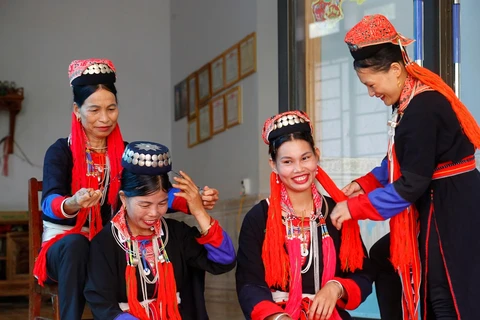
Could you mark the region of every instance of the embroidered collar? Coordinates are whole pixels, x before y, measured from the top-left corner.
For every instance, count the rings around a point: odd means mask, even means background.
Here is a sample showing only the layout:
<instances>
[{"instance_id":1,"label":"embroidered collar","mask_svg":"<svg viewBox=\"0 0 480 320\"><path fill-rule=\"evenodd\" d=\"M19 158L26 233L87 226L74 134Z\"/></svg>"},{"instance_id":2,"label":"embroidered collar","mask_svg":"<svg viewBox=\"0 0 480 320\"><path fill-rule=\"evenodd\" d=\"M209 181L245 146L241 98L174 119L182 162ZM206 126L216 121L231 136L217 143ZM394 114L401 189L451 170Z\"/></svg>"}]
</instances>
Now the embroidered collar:
<instances>
[{"instance_id":1,"label":"embroidered collar","mask_svg":"<svg viewBox=\"0 0 480 320\"><path fill-rule=\"evenodd\" d=\"M405 111L408 106L412 98L418 94L425 91L429 91L434 90L409 74L405 80L405 84L401 94L399 100L395 106L394 104L394 108L398 108L398 112L401 116Z\"/></svg>"},{"instance_id":2,"label":"embroidered collar","mask_svg":"<svg viewBox=\"0 0 480 320\"><path fill-rule=\"evenodd\" d=\"M112 223L119 232L124 238L125 239L131 239L131 240L135 239L140 240L151 239L153 235L151 236L133 236L130 231L127 224L126 219L126 211L122 210L121 210L113 217L111 221ZM154 235L157 235L161 236L163 235L163 231L161 227L161 221L160 219L155 223L154 228Z\"/></svg>"}]
</instances>

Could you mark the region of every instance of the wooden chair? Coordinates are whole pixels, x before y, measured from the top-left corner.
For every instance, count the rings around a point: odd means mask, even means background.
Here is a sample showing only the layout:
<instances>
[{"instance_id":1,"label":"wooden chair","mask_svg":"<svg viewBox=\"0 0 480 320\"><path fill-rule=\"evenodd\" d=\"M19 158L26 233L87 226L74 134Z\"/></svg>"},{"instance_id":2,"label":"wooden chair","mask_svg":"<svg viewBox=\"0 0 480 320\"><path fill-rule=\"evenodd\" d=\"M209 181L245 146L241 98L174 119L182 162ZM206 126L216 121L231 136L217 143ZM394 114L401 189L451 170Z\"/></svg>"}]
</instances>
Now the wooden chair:
<instances>
[{"instance_id":1,"label":"wooden chair","mask_svg":"<svg viewBox=\"0 0 480 320\"><path fill-rule=\"evenodd\" d=\"M42 181L39 181L35 178L31 178L29 181L28 197L29 215L29 249L30 247L29 265L31 274L29 284L29 320L41 319L40 314L42 298L42 295L51 296L52 302L54 320L60 320L58 294L57 285L46 285L43 287L39 286L37 281L33 274L33 269L35 260L41 247L41 237L43 229L42 218L42 213L39 202L39 194L42 190Z\"/></svg>"}]
</instances>

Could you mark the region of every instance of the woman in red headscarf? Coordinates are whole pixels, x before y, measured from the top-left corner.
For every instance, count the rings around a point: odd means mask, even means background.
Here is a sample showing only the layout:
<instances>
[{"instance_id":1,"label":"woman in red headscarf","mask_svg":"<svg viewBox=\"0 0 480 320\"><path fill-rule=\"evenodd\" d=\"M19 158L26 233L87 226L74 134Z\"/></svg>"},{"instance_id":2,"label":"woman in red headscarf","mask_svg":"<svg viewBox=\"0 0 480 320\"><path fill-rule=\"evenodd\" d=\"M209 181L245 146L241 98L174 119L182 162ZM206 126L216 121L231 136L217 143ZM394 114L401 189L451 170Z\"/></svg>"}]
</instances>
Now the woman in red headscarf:
<instances>
[{"instance_id":1,"label":"woman in red headscarf","mask_svg":"<svg viewBox=\"0 0 480 320\"><path fill-rule=\"evenodd\" d=\"M440 77L410 61L404 47L414 41L399 34L387 18L379 14L365 17L346 34L345 40L354 59L354 67L361 82L366 85L370 96L379 98L393 109L391 121L388 122L390 139L387 154L381 165L365 176L356 180L344 188L346 195L358 195L338 204L331 215L334 225L339 228L350 219L390 220L390 235L380 240L371 250L371 257L381 271L376 281L377 294L383 319L419 319L419 304L423 305L422 319L477 319L480 312L480 278L476 274L480 267L480 242L476 236L480 218L476 211L479 205L480 174L476 168L474 153L480 146L480 129L473 117L447 84ZM402 286L398 286L398 278L388 276L395 270L400 275ZM387 263L389 247L392 269ZM403 296L399 294L403 286Z\"/></svg>"},{"instance_id":2,"label":"woman in red headscarf","mask_svg":"<svg viewBox=\"0 0 480 320\"><path fill-rule=\"evenodd\" d=\"M111 218L114 212L120 184L121 160L125 145L117 122L118 118L117 91L115 87L116 71L112 61L105 59L74 60L69 67L69 77L73 92L73 106L71 132L68 138L60 138L47 150L44 162L42 203L43 221L42 248L36 261L33 273L41 286L47 280L58 282L61 319L81 319L85 303L83 292L86 279L86 271L89 254L89 242ZM175 211L188 212L186 201L173 195L178 190L172 189L169 193L169 208ZM207 208L211 208L218 198L216 190L206 188L203 198Z\"/></svg>"},{"instance_id":3,"label":"woman in red headscarf","mask_svg":"<svg viewBox=\"0 0 480 320\"><path fill-rule=\"evenodd\" d=\"M261 201L246 214L240 233L237 260L236 282L238 298L246 319L270 320L289 319L352 319L345 309L354 310L371 293L373 277L372 270L361 241L358 225L350 222L342 231L335 230L330 219L330 213L336 202L346 199L345 195L339 190L325 172L318 166L319 151L314 144L310 119L305 113L298 111L289 111L270 118L265 122L263 130L263 140L269 145L270 163L272 170L270 181L271 192L269 198ZM332 197L323 196L317 189L315 181L319 182Z\"/></svg>"}]
</instances>

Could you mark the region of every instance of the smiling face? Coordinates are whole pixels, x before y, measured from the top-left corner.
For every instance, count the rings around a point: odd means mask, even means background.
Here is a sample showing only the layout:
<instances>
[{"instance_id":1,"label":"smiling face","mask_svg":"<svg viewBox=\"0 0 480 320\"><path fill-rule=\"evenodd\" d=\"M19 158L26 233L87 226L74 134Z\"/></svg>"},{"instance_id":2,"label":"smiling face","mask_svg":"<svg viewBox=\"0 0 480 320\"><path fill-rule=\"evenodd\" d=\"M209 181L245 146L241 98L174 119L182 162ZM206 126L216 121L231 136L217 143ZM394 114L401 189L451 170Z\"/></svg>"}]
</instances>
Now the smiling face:
<instances>
[{"instance_id":1,"label":"smiling face","mask_svg":"<svg viewBox=\"0 0 480 320\"><path fill-rule=\"evenodd\" d=\"M76 115L81 121L87 136L90 141L101 140L107 138L114 129L117 124L118 114L117 102L114 94L107 90L100 88L88 97L84 102L80 108L75 102L74 105L74 111Z\"/></svg>"},{"instance_id":2,"label":"smiling face","mask_svg":"<svg viewBox=\"0 0 480 320\"><path fill-rule=\"evenodd\" d=\"M280 145L276 153L276 157L275 161L270 159L270 165L273 171L277 173L280 179L284 184L288 192L294 192L298 193L306 191L310 191L311 185L314 181L317 165L319 158L319 153L318 149L313 149L309 142L301 139L297 139L293 140L287 141Z\"/></svg>"},{"instance_id":3,"label":"smiling face","mask_svg":"<svg viewBox=\"0 0 480 320\"><path fill-rule=\"evenodd\" d=\"M120 198L125 208L127 213L126 217L131 231L134 236L141 235L151 235L152 233L151 226L152 228L167 211L168 207L168 195L164 190L159 190L149 195L143 196L126 197L122 190L120 193Z\"/></svg>"},{"instance_id":4,"label":"smiling face","mask_svg":"<svg viewBox=\"0 0 480 320\"><path fill-rule=\"evenodd\" d=\"M382 100L386 106L390 106L394 104L399 100L403 87L406 76L406 71L397 63L392 63L388 71L380 71L373 68L360 68L356 70L357 76L362 83L367 86L368 92L371 97L376 97Z\"/></svg>"}]
</instances>

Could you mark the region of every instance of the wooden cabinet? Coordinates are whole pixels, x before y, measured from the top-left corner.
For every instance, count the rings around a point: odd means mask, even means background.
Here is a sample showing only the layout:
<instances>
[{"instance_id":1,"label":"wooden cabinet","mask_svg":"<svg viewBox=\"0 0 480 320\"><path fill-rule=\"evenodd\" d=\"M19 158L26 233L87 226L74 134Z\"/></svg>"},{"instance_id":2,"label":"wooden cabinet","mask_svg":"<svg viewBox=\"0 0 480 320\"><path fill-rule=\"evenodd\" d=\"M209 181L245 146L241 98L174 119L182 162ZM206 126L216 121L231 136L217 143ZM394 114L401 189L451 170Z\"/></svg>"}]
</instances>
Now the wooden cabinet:
<instances>
[{"instance_id":1,"label":"wooden cabinet","mask_svg":"<svg viewBox=\"0 0 480 320\"><path fill-rule=\"evenodd\" d=\"M30 275L29 268L29 251L28 226L28 212L19 211L10 212L0 211L0 296L27 296L29 292L29 279Z\"/></svg>"}]
</instances>

